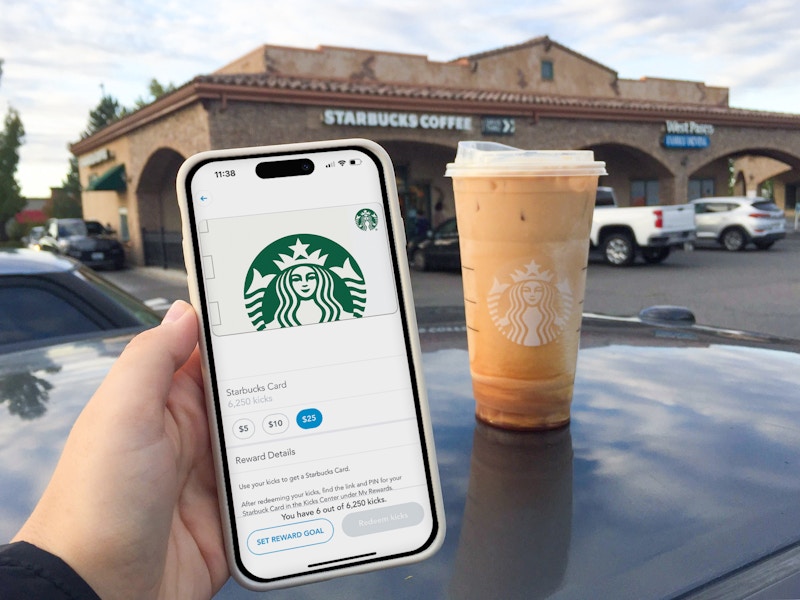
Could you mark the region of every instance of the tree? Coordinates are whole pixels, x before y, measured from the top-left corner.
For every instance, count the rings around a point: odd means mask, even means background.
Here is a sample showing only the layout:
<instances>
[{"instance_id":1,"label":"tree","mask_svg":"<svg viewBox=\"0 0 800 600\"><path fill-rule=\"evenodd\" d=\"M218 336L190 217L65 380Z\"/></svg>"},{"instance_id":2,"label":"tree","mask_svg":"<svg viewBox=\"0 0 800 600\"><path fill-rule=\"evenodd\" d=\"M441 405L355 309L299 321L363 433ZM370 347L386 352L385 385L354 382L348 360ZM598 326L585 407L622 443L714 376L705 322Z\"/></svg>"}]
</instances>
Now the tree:
<instances>
[{"instance_id":1,"label":"tree","mask_svg":"<svg viewBox=\"0 0 800 600\"><path fill-rule=\"evenodd\" d=\"M126 112L117 99L107 94L103 90L103 94L97 107L89 112L89 119L86 130L81 135L82 139L90 136L116 121L125 116Z\"/></svg>"},{"instance_id":2,"label":"tree","mask_svg":"<svg viewBox=\"0 0 800 600\"><path fill-rule=\"evenodd\" d=\"M135 104L132 108L125 107L115 98L107 94L101 85L102 95L100 102L96 108L90 112L87 128L81 135L82 139L90 136L111 124L131 114L137 110L151 103L166 94L170 93L176 89L175 85L171 82L165 86L153 77L150 82L148 88L151 99L140 97L136 99Z\"/></svg>"},{"instance_id":3,"label":"tree","mask_svg":"<svg viewBox=\"0 0 800 600\"><path fill-rule=\"evenodd\" d=\"M163 96L172 92L176 89L175 85L171 82L165 86L156 79L154 77L150 82L148 87L151 98L150 100L140 97L135 100L135 106L133 110L137 110L153 102Z\"/></svg>"},{"instance_id":4,"label":"tree","mask_svg":"<svg viewBox=\"0 0 800 600\"><path fill-rule=\"evenodd\" d=\"M70 168L62 183L60 192L53 194L52 201L51 216L55 218L69 218L74 217L78 218L82 217L82 207L81 186L79 178L78 159L73 156L69 160Z\"/></svg>"},{"instance_id":5,"label":"tree","mask_svg":"<svg viewBox=\"0 0 800 600\"><path fill-rule=\"evenodd\" d=\"M19 212L23 209L26 203L20 192L20 186L16 178L16 173L19 161L19 148L23 142L24 136L24 128L18 112L14 108L9 106L4 123L4 127L0 135L0 240L8 240L5 224ZM0 77L2 74L2 62L0 58Z\"/></svg>"}]
</instances>

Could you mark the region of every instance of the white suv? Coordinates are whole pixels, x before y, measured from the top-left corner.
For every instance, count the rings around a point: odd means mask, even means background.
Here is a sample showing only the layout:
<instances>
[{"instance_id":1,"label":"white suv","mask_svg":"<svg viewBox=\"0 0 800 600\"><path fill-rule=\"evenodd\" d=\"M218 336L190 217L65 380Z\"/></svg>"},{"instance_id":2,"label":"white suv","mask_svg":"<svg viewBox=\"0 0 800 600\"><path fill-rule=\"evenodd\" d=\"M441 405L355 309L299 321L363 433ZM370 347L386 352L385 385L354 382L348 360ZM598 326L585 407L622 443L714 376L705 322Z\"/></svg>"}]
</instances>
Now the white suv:
<instances>
[{"instance_id":1,"label":"white suv","mask_svg":"<svg viewBox=\"0 0 800 600\"><path fill-rule=\"evenodd\" d=\"M695 208L696 235L698 241L707 240L716 241L730 251L741 251L751 242L759 249L768 249L778 240L784 238L786 225L784 212L772 201L761 197L708 197L691 201Z\"/></svg>"}]
</instances>

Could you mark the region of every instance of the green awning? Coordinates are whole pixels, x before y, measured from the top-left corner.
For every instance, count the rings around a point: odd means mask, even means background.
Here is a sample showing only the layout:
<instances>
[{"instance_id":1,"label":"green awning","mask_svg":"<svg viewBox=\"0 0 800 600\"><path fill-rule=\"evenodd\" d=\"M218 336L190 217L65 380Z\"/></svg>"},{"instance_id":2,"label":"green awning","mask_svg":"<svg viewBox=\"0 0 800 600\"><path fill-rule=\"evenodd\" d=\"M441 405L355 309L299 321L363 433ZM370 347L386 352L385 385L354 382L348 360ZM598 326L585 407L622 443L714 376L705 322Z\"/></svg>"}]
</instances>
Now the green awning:
<instances>
[{"instance_id":1,"label":"green awning","mask_svg":"<svg viewBox=\"0 0 800 600\"><path fill-rule=\"evenodd\" d=\"M99 176L91 180L86 191L113 191L122 192L126 191L127 187L125 168L125 164L121 164L112 167Z\"/></svg>"}]
</instances>

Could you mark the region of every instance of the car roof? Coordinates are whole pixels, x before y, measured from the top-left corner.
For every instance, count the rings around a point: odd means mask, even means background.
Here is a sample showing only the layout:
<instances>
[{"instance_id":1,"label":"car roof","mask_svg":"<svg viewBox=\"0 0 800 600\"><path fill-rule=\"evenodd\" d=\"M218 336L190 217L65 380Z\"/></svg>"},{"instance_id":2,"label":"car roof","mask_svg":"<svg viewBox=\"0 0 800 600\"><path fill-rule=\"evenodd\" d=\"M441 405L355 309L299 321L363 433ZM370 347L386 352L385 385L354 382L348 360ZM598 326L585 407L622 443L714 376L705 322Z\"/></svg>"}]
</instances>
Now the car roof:
<instances>
[{"instance_id":1,"label":"car roof","mask_svg":"<svg viewBox=\"0 0 800 600\"><path fill-rule=\"evenodd\" d=\"M425 372L446 507L447 535L443 549L425 562L304 586L306 598L516 598L640 598L675 597L708 584L724 583L729 574L770 575L761 559L784 558L777 552L800 541L800 476L800 410L791 393L800 383L800 342L701 327L654 327L632 319L593 316L584 319L571 426L542 434L509 433L475 424L467 348L462 347L426 352L421 361ZM18 388L33 380L52 384L24 387L43 391L38 396L20 395L11 415L7 403L0 406L0 536L11 537L42 493L75 418L130 337L105 337L0 357L0 376L14 376ZM219 598L250 598L250 593L229 582ZM770 376L754 378L748 366L757 363ZM272 597L285 598L298 594L296 590L276 590Z\"/></svg>"},{"instance_id":2,"label":"car roof","mask_svg":"<svg viewBox=\"0 0 800 600\"><path fill-rule=\"evenodd\" d=\"M71 259L48 252L22 248L17 249L0 249L0 276L36 274L58 272L67 272L77 269L79 265Z\"/></svg>"},{"instance_id":3,"label":"car roof","mask_svg":"<svg viewBox=\"0 0 800 600\"><path fill-rule=\"evenodd\" d=\"M744 203L767 202L774 202L768 198L758 197L736 196L715 196L713 197L705 197L692 200L689 203L716 202L735 202Z\"/></svg>"}]
</instances>

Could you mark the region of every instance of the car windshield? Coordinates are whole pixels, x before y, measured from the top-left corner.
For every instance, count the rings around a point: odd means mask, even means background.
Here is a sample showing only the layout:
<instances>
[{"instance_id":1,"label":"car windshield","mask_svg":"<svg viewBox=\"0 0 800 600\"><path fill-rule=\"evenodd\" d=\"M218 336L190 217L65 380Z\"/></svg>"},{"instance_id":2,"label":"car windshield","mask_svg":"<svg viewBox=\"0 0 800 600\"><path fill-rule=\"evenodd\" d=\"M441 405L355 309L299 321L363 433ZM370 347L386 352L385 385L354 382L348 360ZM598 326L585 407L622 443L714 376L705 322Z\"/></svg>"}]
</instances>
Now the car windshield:
<instances>
[{"instance_id":1,"label":"car windshield","mask_svg":"<svg viewBox=\"0 0 800 600\"><path fill-rule=\"evenodd\" d=\"M101 235L105 233L105 229L102 224L96 221L86 221L85 224L88 234L91 236Z\"/></svg>"},{"instance_id":2,"label":"car windshield","mask_svg":"<svg viewBox=\"0 0 800 600\"><path fill-rule=\"evenodd\" d=\"M59 223L58 228L59 237L82 236L87 236L87 231L86 224L82 221L68 221Z\"/></svg>"},{"instance_id":3,"label":"car windshield","mask_svg":"<svg viewBox=\"0 0 800 600\"><path fill-rule=\"evenodd\" d=\"M596 193L595 207L614 207L615 205L614 196L612 191L599 188Z\"/></svg>"}]
</instances>

